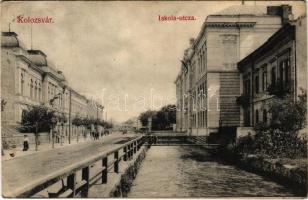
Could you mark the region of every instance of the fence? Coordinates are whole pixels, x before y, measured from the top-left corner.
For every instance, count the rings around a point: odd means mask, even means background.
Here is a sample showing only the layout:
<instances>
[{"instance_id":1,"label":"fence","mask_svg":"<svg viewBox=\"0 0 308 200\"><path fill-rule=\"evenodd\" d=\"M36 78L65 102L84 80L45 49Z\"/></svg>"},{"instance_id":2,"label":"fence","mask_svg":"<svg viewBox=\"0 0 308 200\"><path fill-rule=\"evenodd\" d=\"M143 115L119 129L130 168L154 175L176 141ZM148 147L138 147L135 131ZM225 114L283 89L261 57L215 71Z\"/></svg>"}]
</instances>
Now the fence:
<instances>
[{"instance_id":1,"label":"fence","mask_svg":"<svg viewBox=\"0 0 308 200\"><path fill-rule=\"evenodd\" d=\"M119 147L113 149L106 153L101 153L92 157L83 160L79 162L66 167L65 168L52 173L41 179L36 180L30 183L7 194L4 194L5 197L17 197L19 198L32 196L37 193L60 181L64 181L66 179L66 184L57 192L49 193L49 197L70 198L74 197L79 194L82 197L87 197L90 185L92 183L98 181L97 177L101 178L102 184L107 184L108 180L108 171L113 169L115 173L119 173L119 164L121 160L126 161L130 160L139 150L145 141L146 139L141 136L124 144ZM101 162L101 167L99 173L94 175L95 176L90 177L90 166L97 162ZM77 182L76 179L76 173L81 171L81 181ZM113 158L110 162L108 157L112 156Z\"/></svg>"},{"instance_id":2,"label":"fence","mask_svg":"<svg viewBox=\"0 0 308 200\"><path fill-rule=\"evenodd\" d=\"M6 135L1 137L2 139L2 146L4 150L15 148L22 148L24 137L26 134L29 140L29 144L35 144L35 134L33 133L20 133L15 130L13 134ZM71 128L71 133L70 137L71 141L74 140L78 141L90 137L90 130L83 126L79 126L79 127L72 125ZM54 140L56 143L67 142L69 139L69 128L68 124L63 126L59 125L55 129L57 133L54 136ZM53 141L52 134L51 132L41 132L38 136L38 140L40 144L46 143L50 143ZM100 126L101 133L103 133L101 128Z\"/></svg>"}]
</instances>

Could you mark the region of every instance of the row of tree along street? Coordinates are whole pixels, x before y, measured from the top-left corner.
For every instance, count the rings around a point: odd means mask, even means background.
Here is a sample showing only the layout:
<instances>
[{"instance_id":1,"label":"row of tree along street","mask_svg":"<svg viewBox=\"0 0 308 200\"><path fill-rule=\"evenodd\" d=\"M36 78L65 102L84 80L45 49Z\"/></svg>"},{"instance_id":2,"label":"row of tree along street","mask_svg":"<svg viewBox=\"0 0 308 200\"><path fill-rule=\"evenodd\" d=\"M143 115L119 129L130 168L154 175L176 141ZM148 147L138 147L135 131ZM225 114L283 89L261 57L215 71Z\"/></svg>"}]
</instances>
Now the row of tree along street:
<instances>
[{"instance_id":1,"label":"row of tree along street","mask_svg":"<svg viewBox=\"0 0 308 200\"><path fill-rule=\"evenodd\" d=\"M46 106L33 106L24 112L22 116L21 125L18 131L25 133L35 133L36 150L39 143L38 136L40 132L52 132L53 141L55 136L56 131L55 130L56 126L62 126L67 125L68 121L67 117L62 113L57 113L56 111L48 109ZM77 128L82 127L92 134L94 132L98 132L98 126L105 128L105 129L112 128L112 124L106 121L98 119L83 117L77 115L71 120L71 124ZM70 132L69 134L69 143L71 138Z\"/></svg>"}]
</instances>

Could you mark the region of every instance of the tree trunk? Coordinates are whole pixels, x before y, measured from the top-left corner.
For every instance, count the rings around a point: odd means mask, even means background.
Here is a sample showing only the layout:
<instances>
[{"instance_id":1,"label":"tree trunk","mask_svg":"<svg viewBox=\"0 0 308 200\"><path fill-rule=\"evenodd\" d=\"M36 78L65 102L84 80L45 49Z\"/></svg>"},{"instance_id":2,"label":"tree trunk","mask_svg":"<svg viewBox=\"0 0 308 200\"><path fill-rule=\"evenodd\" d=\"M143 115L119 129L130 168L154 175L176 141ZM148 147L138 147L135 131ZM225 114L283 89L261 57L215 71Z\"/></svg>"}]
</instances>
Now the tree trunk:
<instances>
[{"instance_id":1,"label":"tree trunk","mask_svg":"<svg viewBox=\"0 0 308 200\"><path fill-rule=\"evenodd\" d=\"M51 128L52 132L52 148L54 148L54 144L55 142L54 139L55 139L54 135L55 137L54 132L54 125L52 125L52 130Z\"/></svg>"},{"instance_id":2,"label":"tree trunk","mask_svg":"<svg viewBox=\"0 0 308 200\"><path fill-rule=\"evenodd\" d=\"M61 146L63 146L64 130L64 125L62 123L61 136L60 134L61 140Z\"/></svg>"}]
</instances>

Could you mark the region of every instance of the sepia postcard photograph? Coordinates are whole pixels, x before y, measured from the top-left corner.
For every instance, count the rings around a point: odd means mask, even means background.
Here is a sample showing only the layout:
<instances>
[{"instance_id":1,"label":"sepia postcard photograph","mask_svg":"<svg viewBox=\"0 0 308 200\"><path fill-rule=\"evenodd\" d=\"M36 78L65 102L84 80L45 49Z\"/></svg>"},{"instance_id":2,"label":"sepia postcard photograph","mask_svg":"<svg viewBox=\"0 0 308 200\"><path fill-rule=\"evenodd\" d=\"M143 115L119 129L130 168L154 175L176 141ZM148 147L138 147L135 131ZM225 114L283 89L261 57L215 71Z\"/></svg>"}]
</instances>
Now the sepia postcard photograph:
<instances>
[{"instance_id":1,"label":"sepia postcard photograph","mask_svg":"<svg viewBox=\"0 0 308 200\"><path fill-rule=\"evenodd\" d=\"M305 1L250 0L160 1L51 1L46 0L26 1L3 0L1 6L1 198L204 198L242 199L277 198L307 198L307 22Z\"/></svg>"}]
</instances>

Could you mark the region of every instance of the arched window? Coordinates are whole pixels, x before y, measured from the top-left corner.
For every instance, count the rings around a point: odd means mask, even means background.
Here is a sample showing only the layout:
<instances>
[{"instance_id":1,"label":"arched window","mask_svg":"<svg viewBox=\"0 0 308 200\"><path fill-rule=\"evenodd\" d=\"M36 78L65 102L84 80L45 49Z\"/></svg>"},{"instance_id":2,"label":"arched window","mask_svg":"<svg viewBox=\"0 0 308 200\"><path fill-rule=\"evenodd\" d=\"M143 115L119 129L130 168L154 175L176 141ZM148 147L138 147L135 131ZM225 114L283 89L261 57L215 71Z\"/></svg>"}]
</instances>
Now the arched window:
<instances>
[{"instance_id":1,"label":"arched window","mask_svg":"<svg viewBox=\"0 0 308 200\"><path fill-rule=\"evenodd\" d=\"M267 110L265 109L263 109L263 122L266 123L267 123Z\"/></svg>"},{"instance_id":2,"label":"arched window","mask_svg":"<svg viewBox=\"0 0 308 200\"><path fill-rule=\"evenodd\" d=\"M39 91L38 90L39 93L38 99L41 100L42 98L42 92L41 83L39 83L39 85L38 89Z\"/></svg>"},{"instance_id":3,"label":"arched window","mask_svg":"<svg viewBox=\"0 0 308 200\"><path fill-rule=\"evenodd\" d=\"M30 83L30 98L33 98L33 81L31 78Z\"/></svg>"},{"instance_id":4,"label":"arched window","mask_svg":"<svg viewBox=\"0 0 308 200\"><path fill-rule=\"evenodd\" d=\"M258 109L256 110L255 111L255 124L258 124L259 122L259 113Z\"/></svg>"},{"instance_id":5,"label":"arched window","mask_svg":"<svg viewBox=\"0 0 308 200\"><path fill-rule=\"evenodd\" d=\"M21 73L21 95L24 95L24 75L25 74Z\"/></svg>"},{"instance_id":6,"label":"arched window","mask_svg":"<svg viewBox=\"0 0 308 200\"><path fill-rule=\"evenodd\" d=\"M35 81L35 85L34 94L34 99L37 99L38 88L37 85L37 81Z\"/></svg>"}]
</instances>

